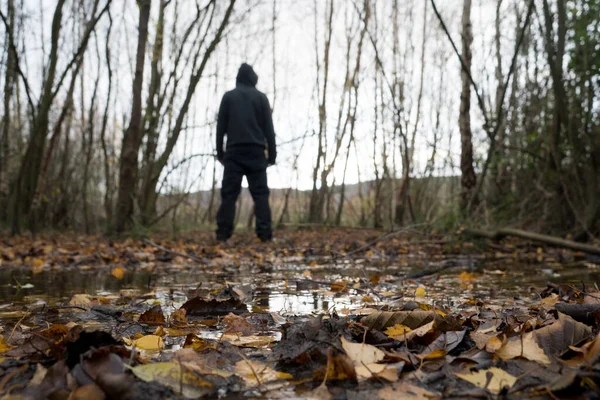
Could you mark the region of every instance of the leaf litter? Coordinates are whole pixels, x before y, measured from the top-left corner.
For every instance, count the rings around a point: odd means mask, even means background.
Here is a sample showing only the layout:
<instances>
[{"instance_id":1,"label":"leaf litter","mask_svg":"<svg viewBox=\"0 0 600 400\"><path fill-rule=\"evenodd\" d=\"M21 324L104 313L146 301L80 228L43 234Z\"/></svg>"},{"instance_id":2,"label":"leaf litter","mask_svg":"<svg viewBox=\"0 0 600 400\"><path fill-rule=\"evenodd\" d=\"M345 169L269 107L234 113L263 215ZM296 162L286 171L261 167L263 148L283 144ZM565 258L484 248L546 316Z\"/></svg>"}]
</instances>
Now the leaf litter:
<instances>
[{"instance_id":1,"label":"leaf litter","mask_svg":"<svg viewBox=\"0 0 600 400\"><path fill-rule=\"evenodd\" d=\"M262 244L243 234L226 246L212 244L208 234L196 233L174 240L155 238L155 242L130 239L118 242L95 237L58 236L47 239L12 238L0 240L0 257L2 261L0 296L0 399L65 399L292 398L323 399L335 398L424 399L454 397L554 398L598 395L600 379L600 292L595 286L599 269L582 254L553 249L541 249L523 241L507 240L501 245L511 252L434 236L427 240L397 235L364 247L380 234L369 230L282 230L278 243Z\"/></svg>"}]
</instances>

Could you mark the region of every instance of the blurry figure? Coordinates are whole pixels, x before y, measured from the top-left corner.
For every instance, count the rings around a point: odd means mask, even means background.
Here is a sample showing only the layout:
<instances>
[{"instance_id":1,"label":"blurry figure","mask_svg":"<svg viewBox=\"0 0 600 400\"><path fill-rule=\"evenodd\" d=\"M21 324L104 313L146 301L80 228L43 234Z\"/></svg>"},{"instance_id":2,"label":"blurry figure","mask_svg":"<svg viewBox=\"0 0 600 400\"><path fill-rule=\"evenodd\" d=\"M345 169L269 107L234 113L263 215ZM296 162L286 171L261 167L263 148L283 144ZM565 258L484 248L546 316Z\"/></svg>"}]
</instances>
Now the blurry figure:
<instances>
[{"instance_id":1,"label":"blurry figure","mask_svg":"<svg viewBox=\"0 0 600 400\"><path fill-rule=\"evenodd\" d=\"M276 144L270 104L265 94L256 89L258 77L251 66L245 63L240 67L236 80L236 88L225 93L220 105L217 126L217 156L224 168L221 193L221 204L217 214L217 241L227 241L233 233L237 199L240 193L242 178L246 176L254 203L256 223L256 234L263 242L272 240L271 213L269 202L269 191L266 171L268 166L276 164ZM225 135L227 138L226 150L223 143Z\"/></svg>"}]
</instances>

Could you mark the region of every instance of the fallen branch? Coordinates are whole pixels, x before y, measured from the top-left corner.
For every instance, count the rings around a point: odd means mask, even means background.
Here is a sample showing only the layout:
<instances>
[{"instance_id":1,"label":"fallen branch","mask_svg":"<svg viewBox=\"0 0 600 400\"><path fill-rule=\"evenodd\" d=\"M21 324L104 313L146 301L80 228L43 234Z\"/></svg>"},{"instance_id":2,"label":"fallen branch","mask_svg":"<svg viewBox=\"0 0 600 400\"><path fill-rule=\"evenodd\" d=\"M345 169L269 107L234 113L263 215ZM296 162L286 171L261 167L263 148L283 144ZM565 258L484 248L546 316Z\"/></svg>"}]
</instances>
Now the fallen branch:
<instances>
[{"instance_id":1,"label":"fallen branch","mask_svg":"<svg viewBox=\"0 0 600 400\"><path fill-rule=\"evenodd\" d=\"M543 243L551 246L589 253L590 254L600 255L600 248L595 246L564 239L552 236L511 228L503 228L493 232L476 229L467 229L463 231L463 234L488 238L488 239L496 241L508 236L513 236L534 241Z\"/></svg>"},{"instance_id":2,"label":"fallen branch","mask_svg":"<svg viewBox=\"0 0 600 400\"><path fill-rule=\"evenodd\" d=\"M144 243L145 243L158 249L167 253L179 256L190 259L194 261L205 265L209 264L209 260L192 255L184 253L169 249L159 245L148 239L144 239Z\"/></svg>"}]
</instances>

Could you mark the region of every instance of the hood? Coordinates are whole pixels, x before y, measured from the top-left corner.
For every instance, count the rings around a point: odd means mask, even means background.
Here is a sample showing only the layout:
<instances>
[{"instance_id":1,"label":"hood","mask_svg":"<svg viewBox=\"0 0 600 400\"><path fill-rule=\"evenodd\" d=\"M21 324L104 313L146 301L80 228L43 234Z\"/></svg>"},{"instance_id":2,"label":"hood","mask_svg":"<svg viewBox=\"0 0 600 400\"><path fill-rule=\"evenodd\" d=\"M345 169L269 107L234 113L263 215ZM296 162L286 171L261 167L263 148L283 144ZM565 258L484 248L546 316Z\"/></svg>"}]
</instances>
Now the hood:
<instances>
[{"instance_id":1,"label":"hood","mask_svg":"<svg viewBox=\"0 0 600 400\"><path fill-rule=\"evenodd\" d=\"M258 79L257 75L251 66L244 62L240 67L236 79L236 83L253 87L256 86Z\"/></svg>"}]
</instances>

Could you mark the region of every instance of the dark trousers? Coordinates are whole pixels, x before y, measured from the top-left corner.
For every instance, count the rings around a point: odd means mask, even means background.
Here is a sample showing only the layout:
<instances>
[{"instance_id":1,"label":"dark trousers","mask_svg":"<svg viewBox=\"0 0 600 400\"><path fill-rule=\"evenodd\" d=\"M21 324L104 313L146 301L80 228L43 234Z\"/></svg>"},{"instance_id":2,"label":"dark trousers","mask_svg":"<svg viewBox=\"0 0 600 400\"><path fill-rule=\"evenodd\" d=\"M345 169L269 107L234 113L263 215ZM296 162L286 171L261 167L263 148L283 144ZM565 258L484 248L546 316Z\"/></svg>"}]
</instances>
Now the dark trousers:
<instances>
[{"instance_id":1,"label":"dark trousers","mask_svg":"<svg viewBox=\"0 0 600 400\"><path fill-rule=\"evenodd\" d=\"M256 222L256 234L262 240L268 240L272 239L271 212L269 204L269 196L270 192L267 183L267 162L263 148L256 146L254 147L244 147L233 149L227 149L223 162L224 166L221 194L221 204L217 214L217 240L226 240L231 237L234 229L234 219L236 211L236 202L241 190L242 177L246 176L250 192L254 202Z\"/></svg>"}]
</instances>

